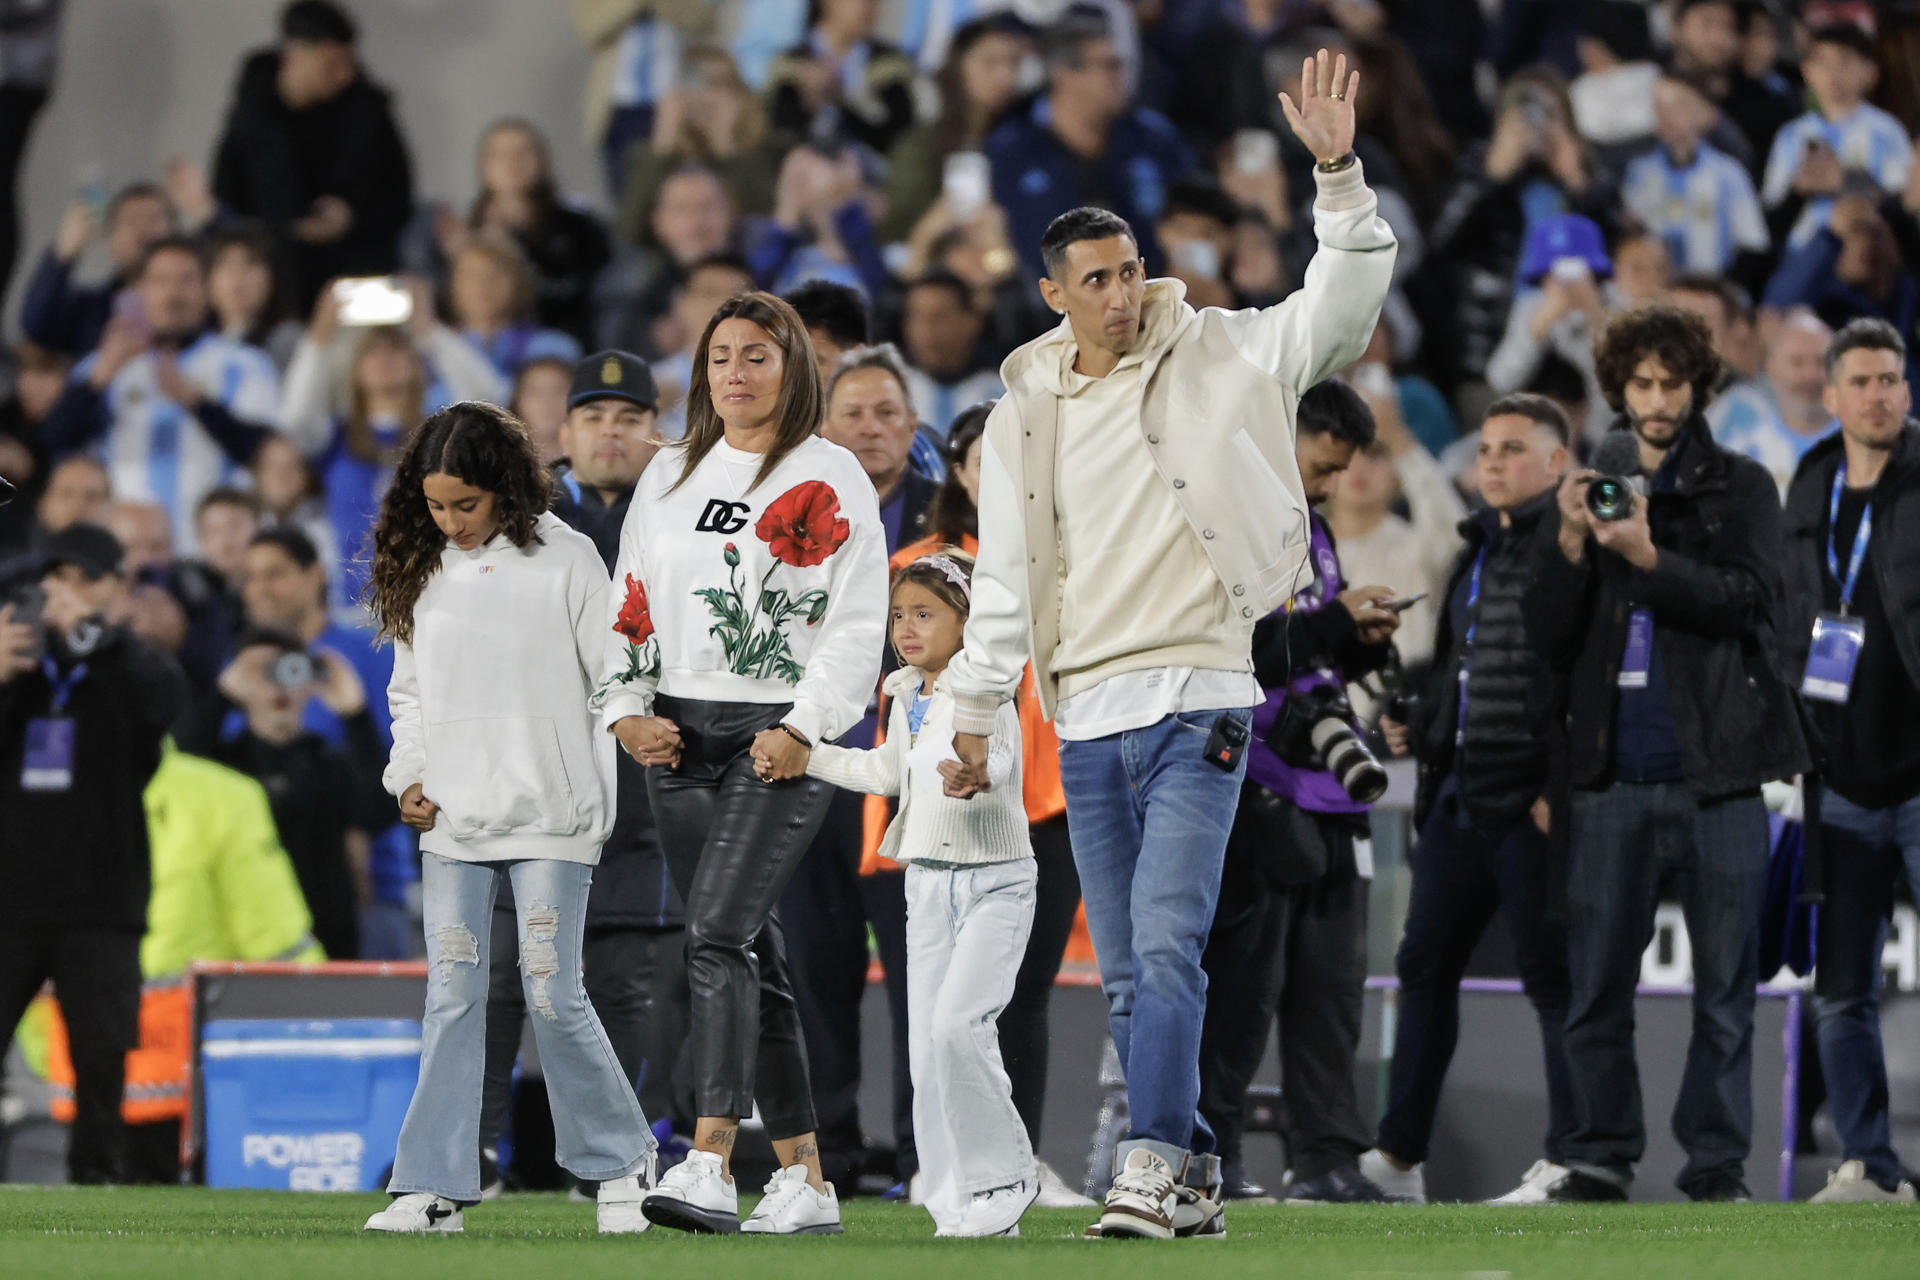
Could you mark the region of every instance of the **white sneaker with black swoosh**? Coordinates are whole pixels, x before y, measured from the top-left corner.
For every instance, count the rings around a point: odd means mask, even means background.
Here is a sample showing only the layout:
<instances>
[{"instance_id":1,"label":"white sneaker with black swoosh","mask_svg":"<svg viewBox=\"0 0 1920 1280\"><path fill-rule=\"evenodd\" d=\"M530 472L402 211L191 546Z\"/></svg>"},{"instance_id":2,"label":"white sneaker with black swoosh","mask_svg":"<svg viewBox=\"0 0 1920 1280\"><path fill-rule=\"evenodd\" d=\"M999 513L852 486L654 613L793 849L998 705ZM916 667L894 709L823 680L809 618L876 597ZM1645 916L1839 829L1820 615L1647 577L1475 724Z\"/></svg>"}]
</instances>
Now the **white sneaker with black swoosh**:
<instances>
[{"instance_id":1,"label":"white sneaker with black swoosh","mask_svg":"<svg viewBox=\"0 0 1920 1280\"><path fill-rule=\"evenodd\" d=\"M398 1197L386 1208L372 1215L365 1224L364 1230L394 1233L463 1233L462 1211L458 1203L430 1193L408 1193Z\"/></svg>"}]
</instances>

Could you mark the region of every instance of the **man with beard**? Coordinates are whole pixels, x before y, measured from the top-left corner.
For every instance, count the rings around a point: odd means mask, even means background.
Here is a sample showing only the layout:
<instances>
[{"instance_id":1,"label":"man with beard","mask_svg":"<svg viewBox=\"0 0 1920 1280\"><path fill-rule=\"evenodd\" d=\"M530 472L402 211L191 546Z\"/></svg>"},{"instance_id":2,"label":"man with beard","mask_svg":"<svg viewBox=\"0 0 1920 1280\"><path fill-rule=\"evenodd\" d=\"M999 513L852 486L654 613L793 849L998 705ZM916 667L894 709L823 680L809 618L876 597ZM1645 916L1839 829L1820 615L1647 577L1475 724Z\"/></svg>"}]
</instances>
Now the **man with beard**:
<instances>
[{"instance_id":1,"label":"man with beard","mask_svg":"<svg viewBox=\"0 0 1920 1280\"><path fill-rule=\"evenodd\" d=\"M1563 1149L1568 1173L1545 1191L1555 1201L1624 1201L1645 1146L1645 1126L1633 1044L1635 984L1663 882L1671 874L1693 947L1695 1022L1673 1128L1689 1157L1676 1183L1693 1200L1748 1200L1743 1174L1752 1136L1751 1068L1759 920L1765 899L1770 843L1760 784L1807 769L1809 756L1793 695L1779 673L1784 541L1776 488L1764 467L1715 445L1701 409L1721 370L1704 321L1678 308L1657 303L1616 317L1596 342L1597 379L1632 437L1611 432L1597 457L1616 458L1614 475L1645 473L1626 513L1594 511L1595 471L1574 472L1560 486L1557 515L1543 520L1539 577L1526 598L1528 628L1554 666L1570 677L1569 964L1572 990L1565 1035L1579 1118Z\"/></svg>"}]
</instances>

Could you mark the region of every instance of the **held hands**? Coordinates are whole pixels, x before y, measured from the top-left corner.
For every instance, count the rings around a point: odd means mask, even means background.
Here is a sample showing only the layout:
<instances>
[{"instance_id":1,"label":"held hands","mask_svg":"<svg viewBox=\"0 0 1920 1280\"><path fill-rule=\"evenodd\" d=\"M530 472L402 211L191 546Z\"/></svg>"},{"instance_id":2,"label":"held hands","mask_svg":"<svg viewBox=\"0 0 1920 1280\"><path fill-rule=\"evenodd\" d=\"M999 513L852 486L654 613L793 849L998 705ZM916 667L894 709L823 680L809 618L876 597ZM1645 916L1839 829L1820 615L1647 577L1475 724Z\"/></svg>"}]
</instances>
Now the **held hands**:
<instances>
[{"instance_id":1,"label":"held hands","mask_svg":"<svg viewBox=\"0 0 1920 1280\"><path fill-rule=\"evenodd\" d=\"M957 761L943 761L938 768L944 780L944 794L954 798L967 799L991 789L988 771L988 739L984 736L956 733L953 743Z\"/></svg>"},{"instance_id":2,"label":"held hands","mask_svg":"<svg viewBox=\"0 0 1920 1280\"><path fill-rule=\"evenodd\" d=\"M812 750L783 727L777 726L757 734L750 748L756 774L764 784L791 780L803 776Z\"/></svg>"},{"instance_id":3,"label":"held hands","mask_svg":"<svg viewBox=\"0 0 1920 1280\"><path fill-rule=\"evenodd\" d=\"M1335 602L1345 609L1354 620L1360 642L1369 646L1386 642L1399 626L1400 618L1398 614L1378 606L1394 597L1393 589L1382 586L1369 586L1358 588L1350 588L1337 596Z\"/></svg>"},{"instance_id":4,"label":"held hands","mask_svg":"<svg viewBox=\"0 0 1920 1280\"><path fill-rule=\"evenodd\" d=\"M418 831L425 832L432 830L437 819L438 807L424 796L423 784L415 783L404 792L399 803L402 823Z\"/></svg>"},{"instance_id":5,"label":"held hands","mask_svg":"<svg viewBox=\"0 0 1920 1280\"><path fill-rule=\"evenodd\" d=\"M661 717L628 716L616 722L611 730L629 755L644 766L677 768L680 761L682 739L676 723Z\"/></svg>"},{"instance_id":6,"label":"held hands","mask_svg":"<svg viewBox=\"0 0 1920 1280\"><path fill-rule=\"evenodd\" d=\"M1297 105L1285 92L1279 95L1283 111L1295 134L1319 161L1333 161L1353 150L1356 128L1354 103L1360 78L1357 70L1349 72L1345 53L1331 59L1327 50L1323 49L1303 63L1300 87L1301 100Z\"/></svg>"}]
</instances>

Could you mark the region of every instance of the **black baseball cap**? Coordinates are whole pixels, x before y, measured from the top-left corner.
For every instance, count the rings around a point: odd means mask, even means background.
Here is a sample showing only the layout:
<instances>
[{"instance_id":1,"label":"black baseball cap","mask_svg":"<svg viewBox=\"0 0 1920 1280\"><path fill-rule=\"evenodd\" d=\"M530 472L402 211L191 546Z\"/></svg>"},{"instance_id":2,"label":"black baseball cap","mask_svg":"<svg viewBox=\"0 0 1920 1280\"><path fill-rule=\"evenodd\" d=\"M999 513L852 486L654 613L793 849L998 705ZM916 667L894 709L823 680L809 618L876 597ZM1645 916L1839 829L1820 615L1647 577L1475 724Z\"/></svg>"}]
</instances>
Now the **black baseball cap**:
<instances>
[{"instance_id":1,"label":"black baseball cap","mask_svg":"<svg viewBox=\"0 0 1920 1280\"><path fill-rule=\"evenodd\" d=\"M120 574L125 551L118 539L107 528L87 523L75 523L47 538L42 550L42 559L46 571L65 565L77 566L90 580Z\"/></svg>"},{"instance_id":2,"label":"black baseball cap","mask_svg":"<svg viewBox=\"0 0 1920 1280\"><path fill-rule=\"evenodd\" d=\"M646 409L656 409L659 398L654 378L646 361L628 352L610 349L588 356L575 365L568 398L568 409L599 399L622 399Z\"/></svg>"}]
</instances>

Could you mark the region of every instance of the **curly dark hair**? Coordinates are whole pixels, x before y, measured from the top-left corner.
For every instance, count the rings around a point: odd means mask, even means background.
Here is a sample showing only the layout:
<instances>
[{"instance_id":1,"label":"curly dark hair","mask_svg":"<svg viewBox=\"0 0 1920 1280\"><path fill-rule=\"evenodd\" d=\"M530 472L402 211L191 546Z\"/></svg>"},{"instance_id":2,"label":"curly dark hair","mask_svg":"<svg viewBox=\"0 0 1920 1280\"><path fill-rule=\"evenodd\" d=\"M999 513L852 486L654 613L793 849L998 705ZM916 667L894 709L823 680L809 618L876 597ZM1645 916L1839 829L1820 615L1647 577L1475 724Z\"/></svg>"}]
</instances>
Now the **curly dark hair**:
<instances>
[{"instance_id":1,"label":"curly dark hair","mask_svg":"<svg viewBox=\"0 0 1920 1280\"><path fill-rule=\"evenodd\" d=\"M1695 314L1667 303L1651 303L1620 313L1609 322L1595 341L1596 378L1608 405L1617 411L1624 411L1624 388L1641 361L1655 356L1668 370L1691 384L1693 412L1704 410L1723 371L1704 320Z\"/></svg>"},{"instance_id":2,"label":"curly dark hair","mask_svg":"<svg viewBox=\"0 0 1920 1280\"><path fill-rule=\"evenodd\" d=\"M438 568L448 540L435 523L423 494L423 482L430 474L446 474L492 494L499 529L519 548L538 542L536 519L550 508L553 485L524 424L506 410L486 402L463 401L439 411L423 421L404 445L372 535L373 558L366 600L375 615L381 637L412 643L415 606L429 579Z\"/></svg>"}]
</instances>

